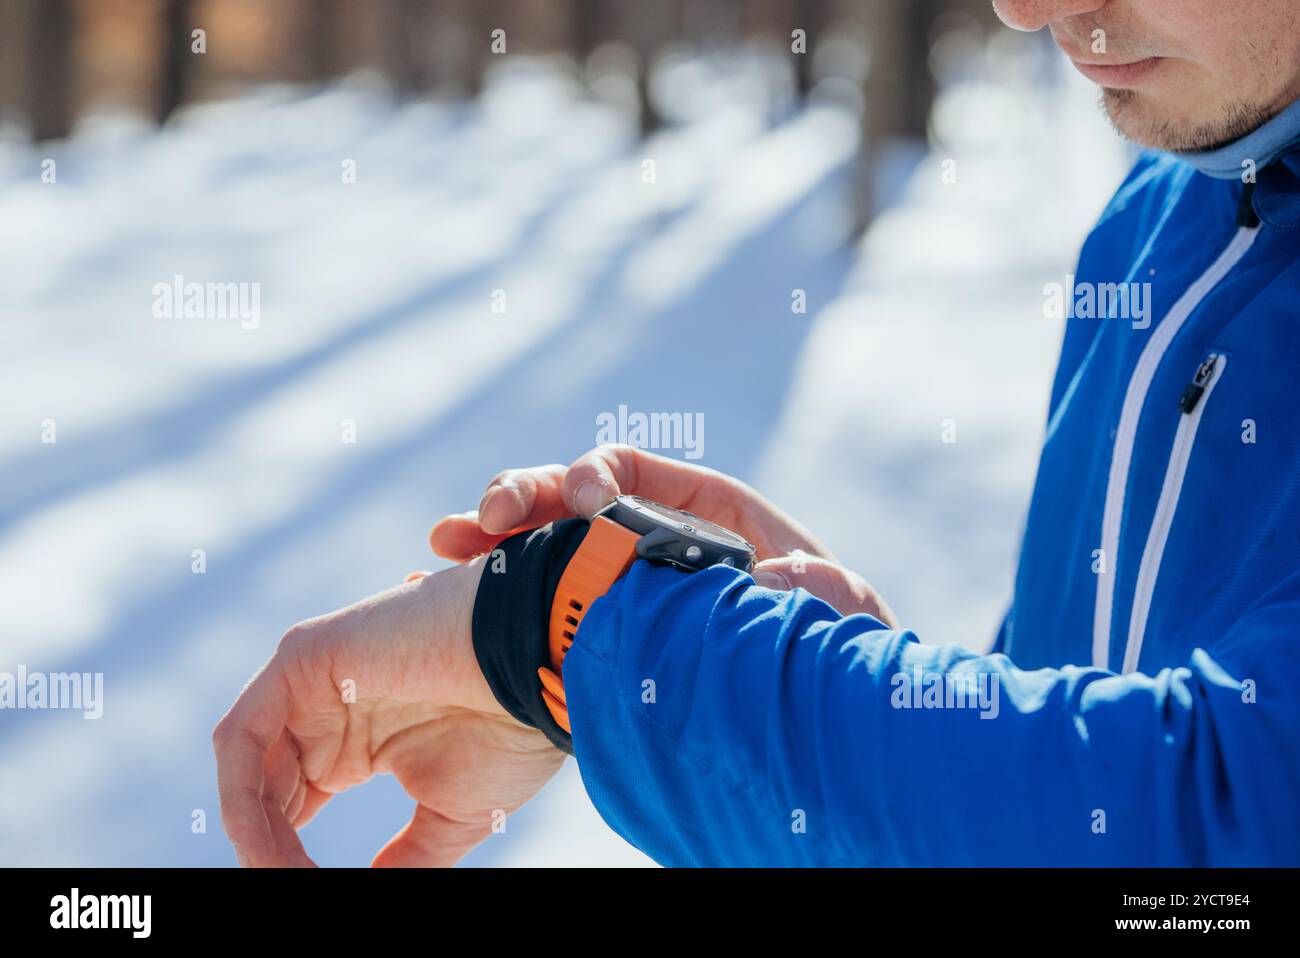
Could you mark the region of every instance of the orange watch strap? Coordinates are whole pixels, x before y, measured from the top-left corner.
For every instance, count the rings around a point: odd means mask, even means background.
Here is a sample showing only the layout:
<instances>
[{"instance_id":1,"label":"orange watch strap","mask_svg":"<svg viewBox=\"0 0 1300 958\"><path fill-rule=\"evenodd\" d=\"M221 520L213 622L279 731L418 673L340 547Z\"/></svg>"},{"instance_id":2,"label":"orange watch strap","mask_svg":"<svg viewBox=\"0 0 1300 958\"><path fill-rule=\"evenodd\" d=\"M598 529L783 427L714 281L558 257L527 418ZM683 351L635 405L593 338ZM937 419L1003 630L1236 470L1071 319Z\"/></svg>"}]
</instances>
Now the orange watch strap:
<instances>
[{"instance_id":1,"label":"orange watch strap","mask_svg":"<svg viewBox=\"0 0 1300 958\"><path fill-rule=\"evenodd\" d=\"M605 594L636 560L636 545L641 535L603 516L596 516L582 543L570 560L558 583L550 612L548 639L551 667L539 669L544 703L560 727L570 732L562 675L563 662L584 617L592 602Z\"/></svg>"}]
</instances>

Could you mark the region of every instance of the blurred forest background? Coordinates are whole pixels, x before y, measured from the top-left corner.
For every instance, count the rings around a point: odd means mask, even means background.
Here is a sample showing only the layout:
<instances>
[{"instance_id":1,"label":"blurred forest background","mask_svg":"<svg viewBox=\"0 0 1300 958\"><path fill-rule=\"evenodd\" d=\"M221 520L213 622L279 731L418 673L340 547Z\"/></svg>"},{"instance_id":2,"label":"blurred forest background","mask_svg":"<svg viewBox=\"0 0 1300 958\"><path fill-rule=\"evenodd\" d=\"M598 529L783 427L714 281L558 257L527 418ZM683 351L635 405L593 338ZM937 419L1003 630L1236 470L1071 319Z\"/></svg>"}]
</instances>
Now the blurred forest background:
<instances>
[{"instance_id":1,"label":"blurred forest background","mask_svg":"<svg viewBox=\"0 0 1300 958\"><path fill-rule=\"evenodd\" d=\"M383 72L397 97L467 97L482 91L495 52L553 57L594 95L619 100L636 112L643 135L660 127L664 116L652 87L655 65L686 50L742 44L768 50L788 67L789 87L774 108L783 111L818 93L861 105L865 169L869 170L873 151L896 137L925 139L938 76L980 46L997 21L987 0L480 0L0 0L0 122L7 120L39 142L69 135L79 117L103 108L139 111L161 124L187 103L218 99L269 82L321 83L370 66ZM860 226L870 218L875 203L865 185L858 194Z\"/></svg>"},{"instance_id":2,"label":"blurred forest background","mask_svg":"<svg viewBox=\"0 0 1300 958\"><path fill-rule=\"evenodd\" d=\"M707 422L699 463L744 479L815 531L844 564L867 577L923 642L987 648L1006 609L1062 326L1043 312L1043 288L1069 275L1081 241L1132 160L1096 109L1096 93L1044 36L1004 30L981 0L0 0L0 671L103 673L104 716L26 709L0 712L0 865L233 865L219 825L210 731L289 625L397 585L411 569L438 569L426 535L440 515L474 508L488 479L504 467L571 461L598 442L600 416L619 410L689 413ZM466 861L481 865L649 864L600 820L573 763ZM332 798L303 836L321 865L362 865L410 818L412 802L389 775ZM182 280L258 293L256 319L159 313L155 290Z\"/></svg>"}]
</instances>

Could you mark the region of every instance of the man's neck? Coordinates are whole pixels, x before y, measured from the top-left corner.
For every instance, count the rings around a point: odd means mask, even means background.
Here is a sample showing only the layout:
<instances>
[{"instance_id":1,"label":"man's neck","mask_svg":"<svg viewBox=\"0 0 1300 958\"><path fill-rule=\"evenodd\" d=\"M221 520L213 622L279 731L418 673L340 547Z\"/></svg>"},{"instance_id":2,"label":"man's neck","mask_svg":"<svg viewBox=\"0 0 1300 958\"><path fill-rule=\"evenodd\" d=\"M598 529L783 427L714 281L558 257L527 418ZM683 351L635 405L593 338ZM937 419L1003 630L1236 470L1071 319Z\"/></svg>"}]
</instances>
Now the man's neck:
<instances>
[{"instance_id":1,"label":"man's neck","mask_svg":"<svg viewBox=\"0 0 1300 958\"><path fill-rule=\"evenodd\" d=\"M1270 120L1239 139L1215 149L1198 152L1176 152L1172 154L1190 164L1206 175L1222 179L1237 179L1270 165L1281 156L1300 145L1300 99L1297 99Z\"/></svg>"}]
</instances>

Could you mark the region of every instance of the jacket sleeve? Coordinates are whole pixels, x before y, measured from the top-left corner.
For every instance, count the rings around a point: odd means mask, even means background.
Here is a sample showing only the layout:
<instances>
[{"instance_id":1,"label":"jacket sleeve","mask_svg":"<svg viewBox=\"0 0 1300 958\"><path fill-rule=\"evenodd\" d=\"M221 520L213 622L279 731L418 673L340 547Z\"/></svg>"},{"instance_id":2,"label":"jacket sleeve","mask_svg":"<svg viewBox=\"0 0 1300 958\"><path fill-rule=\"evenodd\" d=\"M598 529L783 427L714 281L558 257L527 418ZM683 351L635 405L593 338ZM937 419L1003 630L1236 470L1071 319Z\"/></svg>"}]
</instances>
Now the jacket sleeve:
<instances>
[{"instance_id":1,"label":"jacket sleeve","mask_svg":"<svg viewBox=\"0 0 1300 958\"><path fill-rule=\"evenodd\" d=\"M576 757L589 795L609 826L660 863L671 865L1197 865L1300 864L1300 574L1260 600L1248 615L1225 626L1213 649L1195 649L1185 665L1148 676L1077 667L1022 672L1004 655L979 656L955 646L931 647L866 615L844 616L802 590L784 594L757 587L743 572L717 567L692 575L641 562L587 613L563 671Z\"/></svg>"}]
</instances>

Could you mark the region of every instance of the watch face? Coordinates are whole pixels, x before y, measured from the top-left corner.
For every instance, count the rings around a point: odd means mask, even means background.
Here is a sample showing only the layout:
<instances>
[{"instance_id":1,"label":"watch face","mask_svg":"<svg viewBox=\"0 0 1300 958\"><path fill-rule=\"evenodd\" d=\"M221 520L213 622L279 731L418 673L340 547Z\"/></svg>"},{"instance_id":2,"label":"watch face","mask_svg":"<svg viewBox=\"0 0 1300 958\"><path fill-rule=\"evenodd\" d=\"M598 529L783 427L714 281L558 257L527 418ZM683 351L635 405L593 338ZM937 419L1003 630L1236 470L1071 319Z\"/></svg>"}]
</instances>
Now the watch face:
<instances>
[{"instance_id":1,"label":"watch face","mask_svg":"<svg viewBox=\"0 0 1300 958\"><path fill-rule=\"evenodd\" d=\"M745 539L722 526L688 512L635 496L628 496L638 509L650 512L682 527L684 531L711 539L732 548L749 548L749 544Z\"/></svg>"}]
</instances>

